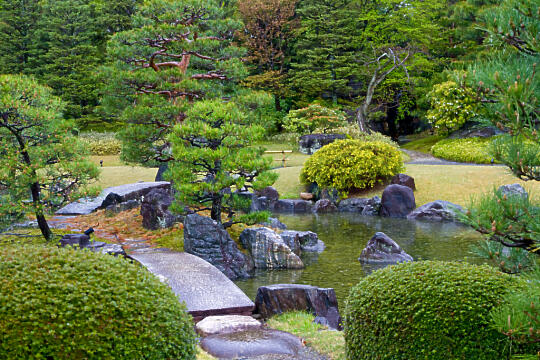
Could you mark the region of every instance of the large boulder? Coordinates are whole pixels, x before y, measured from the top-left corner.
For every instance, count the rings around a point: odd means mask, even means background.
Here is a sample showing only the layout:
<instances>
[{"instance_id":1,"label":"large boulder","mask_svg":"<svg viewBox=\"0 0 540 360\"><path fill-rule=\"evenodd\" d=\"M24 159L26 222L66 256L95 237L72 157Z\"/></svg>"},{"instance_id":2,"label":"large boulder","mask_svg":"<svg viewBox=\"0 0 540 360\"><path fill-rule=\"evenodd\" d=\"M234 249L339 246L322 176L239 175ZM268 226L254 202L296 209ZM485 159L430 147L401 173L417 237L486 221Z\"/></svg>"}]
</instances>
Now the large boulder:
<instances>
[{"instance_id":1,"label":"large boulder","mask_svg":"<svg viewBox=\"0 0 540 360\"><path fill-rule=\"evenodd\" d=\"M520 196L525 198L529 197L527 192L520 184L516 183L512 184L509 184L500 186L497 191L500 191L502 195L511 196Z\"/></svg>"},{"instance_id":2,"label":"large boulder","mask_svg":"<svg viewBox=\"0 0 540 360\"><path fill-rule=\"evenodd\" d=\"M148 194L152 189L159 188L170 190L171 186L169 182L142 182L123 185L107 188L96 198L84 198L69 204L65 206L56 212L57 215L84 215L89 214L99 209L104 209L113 205L134 200L140 202L144 196Z\"/></svg>"},{"instance_id":3,"label":"large boulder","mask_svg":"<svg viewBox=\"0 0 540 360\"><path fill-rule=\"evenodd\" d=\"M340 134L308 134L300 137L299 142L299 151L304 154L311 155L325 145L329 144L339 139L345 139L347 136Z\"/></svg>"},{"instance_id":4,"label":"large boulder","mask_svg":"<svg viewBox=\"0 0 540 360\"><path fill-rule=\"evenodd\" d=\"M380 264L387 264L413 261L413 259L410 255L403 251L401 247L392 239L382 232L377 232L368 242L366 246L362 251L358 260L363 263Z\"/></svg>"},{"instance_id":5,"label":"large boulder","mask_svg":"<svg viewBox=\"0 0 540 360\"><path fill-rule=\"evenodd\" d=\"M274 202L278 200L279 198L279 194L277 190L273 187L271 185L260 190L258 190L254 193L259 197L265 197L267 198L269 202Z\"/></svg>"},{"instance_id":6,"label":"large boulder","mask_svg":"<svg viewBox=\"0 0 540 360\"><path fill-rule=\"evenodd\" d=\"M386 187L382 195L380 214L381 216L399 218L404 218L416 208L415 197L412 189L406 186L393 184Z\"/></svg>"},{"instance_id":7,"label":"large boulder","mask_svg":"<svg viewBox=\"0 0 540 360\"><path fill-rule=\"evenodd\" d=\"M299 269L304 267L302 260L297 256L282 238L282 237L269 228L263 227L258 228L246 228L240 235L240 240L244 248L247 249L252 257L255 268L264 269L277 269L281 268L292 269Z\"/></svg>"},{"instance_id":8,"label":"large boulder","mask_svg":"<svg viewBox=\"0 0 540 360\"><path fill-rule=\"evenodd\" d=\"M379 213L381 202L380 198L377 195L372 198L351 198L345 199L339 202L338 207L338 212L344 212L357 213L368 216L375 216L379 215Z\"/></svg>"},{"instance_id":9,"label":"large boulder","mask_svg":"<svg viewBox=\"0 0 540 360\"><path fill-rule=\"evenodd\" d=\"M287 229L287 226L278 219L273 217L269 217L267 222L260 223L262 226L271 228L283 230Z\"/></svg>"},{"instance_id":10,"label":"large boulder","mask_svg":"<svg viewBox=\"0 0 540 360\"><path fill-rule=\"evenodd\" d=\"M335 204L331 200L327 199L321 199L316 202L312 209L313 213L331 213L339 211Z\"/></svg>"},{"instance_id":11,"label":"large boulder","mask_svg":"<svg viewBox=\"0 0 540 360\"><path fill-rule=\"evenodd\" d=\"M405 174L399 173L394 176L391 181L391 184L396 184L406 186L412 189L412 190L416 190L414 178L410 176Z\"/></svg>"},{"instance_id":12,"label":"large boulder","mask_svg":"<svg viewBox=\"0 0 540 360\"><path fill-rule=\"evenodd\" d=\"M177 221L182 221L183 217L181 216L175 215L168 210L174 199L170 191L165 189L152 189L143 199L140 212L143 218L142 223L143 227L150 230L155 230L163 228L168 228L174 225Z\"/></svg>"},{"instance_id":13,"label":"large boulder","mask_svg":"<svg viewBox=\"0 0 540 360\"><path fill-rule=\"evenodd\" d=\"M259 287L255 300L256 310L263 318L268 318L274 315L296 310L306 311L310 312L316 316L315 322L319 323L334 329L342 330L342 323L338 308L338 304L334 289L330 288L318 288L314 286L294 284L277 284Z\"/></svg>"},{"instance_id":14,"label":"large boulder","mask_svg":"<svg viewBox=\"0 0 540 360\"><path fill-rule=\"evenodd\" d=\"M424 204L407 215L407 219L416 220L443 221L457 221L457 212L463 212L463 208L459 205L446 201L441 200L437 200L432 202Z\"/></svg>"},{"instance_id":15,"label":"large boulder","mask_svg":"<svg viewBox=\"0 0 540 360\"><path fill-rule=\"evenodd\" d=\"M310 201L298 199L282 199L284 200L279 200L274 203L272 210L279 213L298 213L296 214L305 213L310 213L312 210L312 202Z\"/></svg>"},{"instance_id":16,"label":"large boulder","mask_svg":"<svg viewBox=\"0 0 540 360\"><path fill-rule=\"evenodd\" d=\"M280 235L287 244L292 244L298 242L299 245L302 251L309 252L322 252L325 247L324 243L319 239L317 234L313 232L309 231L302 231L286 230L288 231L283 231Z\"/></svg>"},{"instance_id":17,"label":"large boulder","mask_svg":"<svg viewBox=\"0 0 540 360\"><path fill-rule=\"evenodd\" d=\"M189 214L184 221L184 250L209 262L231 279L246 278L250 276L248 272L253 269L253 265L248 257L239 250L236 244L230 237L227 231L219 224L210 218L201 216L197 214Z\"/></svg>"}]
</instances>

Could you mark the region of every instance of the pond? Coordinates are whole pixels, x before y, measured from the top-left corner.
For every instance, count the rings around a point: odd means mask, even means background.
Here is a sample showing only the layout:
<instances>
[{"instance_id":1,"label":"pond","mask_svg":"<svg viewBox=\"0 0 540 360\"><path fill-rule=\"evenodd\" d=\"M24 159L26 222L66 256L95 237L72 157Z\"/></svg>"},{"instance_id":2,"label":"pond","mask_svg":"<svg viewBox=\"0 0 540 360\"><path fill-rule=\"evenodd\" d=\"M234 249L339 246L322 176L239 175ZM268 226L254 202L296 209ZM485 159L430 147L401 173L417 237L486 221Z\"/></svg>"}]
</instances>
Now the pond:
<instances>
[{"instance_id":1,"label":"pond","mask_svg":"<svg viewBox=\"0 0 540 360\"><path fill-rule=\"evenodd\" d=\"M362 250L375 232L382 231L392 238L409 254L416 260L432 260L482 262L470 254L470 246L481 238L474 230L455 223L421 222L407 220L339 213L341 214L309 215L280 215L279 218L290 230L315 231L326 246L325 250L319 254L303 253L302 258L306 266L303 270L289 270L257 271L254 278L235 282L251 299L255 298L258 287L265 285L283 283L295 283L334 288L341 308L348 294L350 287L377 268L376 266L362 264L357 260Z\"/></svg>"}]
</instances>

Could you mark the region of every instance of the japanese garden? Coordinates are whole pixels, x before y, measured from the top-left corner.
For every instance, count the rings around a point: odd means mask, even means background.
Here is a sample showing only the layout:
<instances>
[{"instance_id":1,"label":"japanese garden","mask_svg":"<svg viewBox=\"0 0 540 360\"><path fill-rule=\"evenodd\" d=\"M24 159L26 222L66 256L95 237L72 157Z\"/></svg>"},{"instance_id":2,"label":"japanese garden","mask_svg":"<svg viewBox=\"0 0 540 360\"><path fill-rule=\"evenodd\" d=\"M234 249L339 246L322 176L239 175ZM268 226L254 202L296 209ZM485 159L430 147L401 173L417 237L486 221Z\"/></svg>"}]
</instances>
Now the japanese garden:
<instances>
[{"instance_id":1,"label":"japanese garden","mask_svg":"<svg viewBox=\"0 0 540 360\"><path fill-rule=\"evenodd\" d=\"M540 360L540 1L527 0L0 0L0 359L146 359L463 360Z\"/></svg>"}]
</instances>

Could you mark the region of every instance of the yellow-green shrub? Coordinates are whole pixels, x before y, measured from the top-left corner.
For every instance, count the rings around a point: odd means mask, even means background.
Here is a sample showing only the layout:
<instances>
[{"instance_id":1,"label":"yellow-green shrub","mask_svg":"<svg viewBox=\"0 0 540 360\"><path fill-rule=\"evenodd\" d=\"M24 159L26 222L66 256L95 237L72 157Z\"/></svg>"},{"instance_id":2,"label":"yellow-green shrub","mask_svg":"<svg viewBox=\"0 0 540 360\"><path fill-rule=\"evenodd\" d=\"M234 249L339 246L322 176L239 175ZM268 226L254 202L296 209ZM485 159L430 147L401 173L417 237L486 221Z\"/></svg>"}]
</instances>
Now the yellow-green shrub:
<instances>
[{"instance_id":1,"label":"yellow-green shrub","mask_svg":"<svg viewBox=\"0 0 540 360\"><path fill-rule=\"evenodd\" d=\"M460 359L491 360L507 359L509 341L491 325L490 310L499 304L506 293L522 288L523 284L516 278L499 272L493 268L485 265L481 266L459 263L424 261L395 265L374 272L352 288L346 304L344 319L347 358L358 360L411 360L415 359L432 360L456 360Z\"/></svg>"},{"instance_id":2,"label":"yellow-green shrub","mask_svg":"<svg viewBox=\"0 0 540 360\"><path fill-rule=\"evenodd\" d=\"M283 121L283 125L286 130L291 133L307 134L312 133L317 129L319 129L323 132L334 127L338 127L344 125L346 120L345 113L340 110L330 109L317 104L312 104L305 108L290 111Z\"/></svg>"},{"instance_id":3,"label":"yellow-green shrub","mask_svg":"<svg viewBox=\"0 0 540 360\"><path fill-rule=\"evenodd\" d=\"M445 139L438 142L431 147L431 151L434 156L448 160L460 162L466 162L482 164L487 164L491 162L491 157L488 153L488 149L492 139L490 138L484 138L474 137L476 138L452 139Z\"/></svg>"},{"instance_id":4,"label":"yellow-green shrub","mask_svg":"<svg viewBox=\"0 0 540 360\"><path fill-rule=\"evenodd\" d=\"M86 251L36 245L32 246L0 246L0 359L195 359L196 349L196 339L191 318L170 288L145 269L120 258Z\"/></svg>"},{"instance_id":5,"label":"yellow-green shrub","mask_svg":"<svg viewBox=\"0 0 540 360\"><path fill-rule=\"evenodd\" d=\"M357 124L349 124L347 125L341 126L334 128L328 129L324 132L324 129L316 129L314 133L320 133L325 132L331 134L341 134L345 135L349 138L356 139L364 141L379 141L387 143L397 148L398 144L389 137L379 132L368 133L360 130Z\"/></svg>"},{"instance_id":6,"label":"yellow-green shrub","mask_svg":"<svg viewBox=\"0 0 540 360\"><path fill-rule=\"evenodd\" d=\"M92 155L115 155L120 154L121 148L121 141L117 139L115 133L104 133L90 132L88 133L84 133L79 136L80 140L84 143Z\"/></svg>"},{"instance_id":7,"label":"yellow-green shrub","mask_svg":"<svg viewBox=\"0 0 540 360\"><path fill-rule=\"evenodd\" d=\"M301 181L307 184L315 182L322 188L333 188L343 192L354 188L361 189L372 187L377 182L381 182L400 172L403 168L403 163L400 151L393 146L379 141L364 141L353 139L345 139L336 141L321 148L306 161L300 175Z\"/></svg>"}]
</instances>

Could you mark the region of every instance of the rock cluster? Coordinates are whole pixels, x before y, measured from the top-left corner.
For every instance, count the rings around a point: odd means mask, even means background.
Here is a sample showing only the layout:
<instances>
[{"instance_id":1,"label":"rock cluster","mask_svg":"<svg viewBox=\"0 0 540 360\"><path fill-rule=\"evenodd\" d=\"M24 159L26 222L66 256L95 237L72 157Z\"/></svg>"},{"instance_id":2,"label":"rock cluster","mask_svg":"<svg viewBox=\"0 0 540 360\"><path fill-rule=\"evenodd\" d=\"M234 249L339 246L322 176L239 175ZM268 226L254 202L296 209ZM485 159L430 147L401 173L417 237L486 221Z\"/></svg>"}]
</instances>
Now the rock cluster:
<instances>
[{"instance_id":1,"label":"rock cluster","mask_svg":"<svg viewBox=\"0 0 540 360\"><path fill-rule=\"evenodd\" d=\"M358 260L363 263L382 264L386 264L413 261L413 258L408 254L392 239L382 232L377 232L368 242L366 246L362 251Z\"/></svg>"},{"instance_id":2,"label":"rock cluster","mask_svg":"<svg viewBox=\"0 0 540 360\"><path fill-rule=\"evenodd\" d=\"M91 241L89 235L85 233L86 234L67 234L62 237L57 245L59 247L63 247L70 246L74 248L81 249L88 249L94 252L100 252L105 254L109 254L115 256L127 256L122 246L118 244L110 244L105 242L99 241Z\"/></svg>"}]
</instances>

